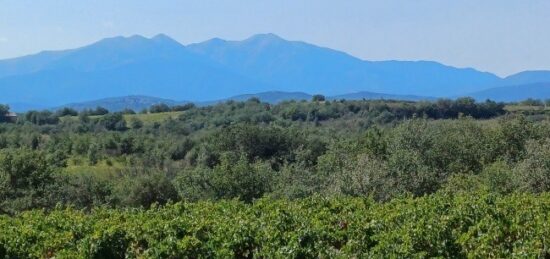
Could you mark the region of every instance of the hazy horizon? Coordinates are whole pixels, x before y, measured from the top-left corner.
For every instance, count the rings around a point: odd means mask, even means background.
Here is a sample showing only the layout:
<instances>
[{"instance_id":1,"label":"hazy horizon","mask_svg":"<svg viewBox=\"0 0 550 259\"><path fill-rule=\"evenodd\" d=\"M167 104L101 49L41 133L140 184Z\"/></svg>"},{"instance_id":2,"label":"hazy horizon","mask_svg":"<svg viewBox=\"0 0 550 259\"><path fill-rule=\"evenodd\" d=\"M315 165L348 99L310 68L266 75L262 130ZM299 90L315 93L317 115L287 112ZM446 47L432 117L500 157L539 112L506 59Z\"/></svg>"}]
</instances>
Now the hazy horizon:
<instances>
[{"instance_id":1,"label":"hazy horizon","mask_svg":"<svg viewBox=\"0 0 550 259\"><path fill-rule=\"evenodd\" d=\"M348 1L344 3L335 3L327 1L269 1L261 2L249 1L239 4L229 1L213 1L209 2L189 1L182 2L168 1L162 3L139 1L97 1L93 3L75 3L71 1L28 1L0 0L0 59L14 58L47 50L60 50L80 47L108 37L138 35L150 37L163 32L184 45L218 37L229 40L239 40L261 33L274 33L288 40L302 41L344 52L364 60L430 60L457 67L468 67L497 74L502 77L526 70L550 70L550 51L544 43L550 41L550 35L541 24L550 24L550 17L546 14L550 7L550 1L521 1L462 1L458 3L434 1L395 1L382 3L371 1Z\"/></svg>"}]
</instances>

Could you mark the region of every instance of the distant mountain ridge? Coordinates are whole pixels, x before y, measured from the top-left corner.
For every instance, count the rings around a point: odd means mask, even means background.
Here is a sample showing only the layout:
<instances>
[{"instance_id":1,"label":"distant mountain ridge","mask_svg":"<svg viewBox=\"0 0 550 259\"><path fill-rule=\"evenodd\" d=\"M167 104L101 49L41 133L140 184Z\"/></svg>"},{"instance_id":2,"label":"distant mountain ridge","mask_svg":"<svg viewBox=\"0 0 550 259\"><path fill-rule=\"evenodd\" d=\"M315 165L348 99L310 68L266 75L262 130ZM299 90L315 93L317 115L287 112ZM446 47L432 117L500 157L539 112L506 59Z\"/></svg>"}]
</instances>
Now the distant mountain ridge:
<instances>
[{"instance_id":1,"label":"distant mountain ridge","mask_svg":"<svg viewBox=\"0 0 550 259\"><path fill-rule=\"evenodd\" d=\"M346 94L352 92L368 91L380 93L443 96L469 92L470 89L477 89L482 86L496 84L501 78L489 73L480 72L470 68L456 68L429 61L365 61L352 56L346 53L297 41L287 41L273 34L263 34L253 36L243 41L228 41L217 39L186 46L190 51L208 57L214 61L251 77L258 81L267 82L277 87L282 91L292 91L317 92L329 95Z\"/></svg>"},{"instance_id":2,"label":"distant mountain ridge","mask_svg":"<svg viewBox=\"0 0 550 259\"><path fill-rule=\"evenodd\" d=\"M313 95L302 92L293 92L271 91L266 92L262 92L253 94L245 94L233 96L225 99L203 102L199 103L199 105L208 105L230 100L239 101L245 101L251 98L257 98L264 102L271 103L275 104L283 101L294 100L310 100Z\"/></svg>"},{"instance_id":3,"label":"distant mountain ridge","mask_svg":"<svg viewBox=\"0 0 550 259\"><path fill-rule=\"evenodd\" d=\"M23 112L30 110L39 110L43 109L56 110L66 107L81 111L87 109L93 109L99 106L106 108L111 111L121 111L125 109L131 109L137 112L150 107L153 105L162 103L172 106L190 103L190 101L183 101L147 96L121 96L88 101L77 103L71 103L54 107L38 106L30 104L18 103L14 105L10 105L12 111ZM512 102L524 100L531 97L535 94L543 97L537 99L550 99L550 83L536 83L532 84L519 86L506 86L493 88L478 92L472 93L466 95L474 98L479 101L490 99L495 101ZM314 95L302 92L267 91L254 94L248 94L238 95L227 98L209 101L193 102L199 106L213 105L231 100L238 101L245 101L251 98L257 98L264 102L275 104L285 101L293 100L297 101L304 100L311 100ZM439 99L435 97L407 95L397 95L368 92L357 92L342 95L326 96L326 100L391 100L414 101L434 101Z\"/></svg>"},{"instance_id":4,"label":"distant mountain ridge","mask_svg":"<svg viewBox=\"0 0 550 259\"><path fill-rule=\"evenodd\" d=\"M153 105L163 103L172 106L180 104L189 103L186 101L177 101L168 99L146 96L124 96L122 97L115 97L96 100L89 101L78 103L73 103L62 105L58 107L52 108L52 110L56 110L65 107L71 108L80 111L87 109L93 109L99 106L106 108L111 111L121 111L125 109L131 109L137 112L141 111L143 109L151 107Z\"/></svg>"},{"instance_id":5,"label":"distant mountain ridge","mask_svg":"<svg viewBox=\"0 0 550 259\"><path fill-rule=\"evenodd\" d=\"M540 100L550 99L550 82L548 83L536 83L521 85L504 86L500 87L492 88L481 91L468 94L470 96L474 98L479 101L490 99L495 101L510 102L520 101L525 100L529 98L542 99Z\"/></svg>"},{"instance_id":6,"label":"distant mountain ridge","mask_svg":"<svg viewBox=\"0 0 550 259\"><path fill-rule=\"evenodd\" d=\"M368 92L362 91L364 92L359 92L341 95L333 96L329 97L329 99L334 99L357 100L368 99L366 100L379 99L393 100L416 101L432 101L438 98L427 96L406 95L388 94Z\"/></svg>"},{"instance_id":7,"label":"distant mountain ridge","mask_svg":"<svg viewBox=\"0 0 550 259\"><path fill-rule=\"evenodd\" d=\"M0 103L20 103L53 107L69 103L75 103L118 96L155 96L166 99L200 102L223 99L245 93L280 92L295 92L316 93L333 96L364 92L381 93L389 95L409 96L413 98L425 96L442 97L460 96L504 86L550 82L550 71L527 71L504 78L470 68L457 68L430 61L365 61L342 52L298 41L289 41L273 34L260 34L241 41L229 41L218 38L185 46L165 35L160 34L151 38L140 36L106 38L87 46L70 50L42 52L34 55L0 61ZM532 92L534 98L542 98L538 93Z\"/></svg>"},{"instance_id":8,"label":"distant mountain ridge","mask_svg":"<svg viewBox=\"0 0 550 259\"><path fill-rule=\"evenodd\" d=\"M99 106L106 108L111 111L121 111L125 109L131 109L137 112L147 108L153 105L163 103L171 106L189 103L189 101L182 101L146 96L123 96L87 101L79 103L71 103L51 108L49 110L57 110L61 108L66 107L81 111L85 109L93 109ZM200 102L193 102L199 106L212 105L230 100L237 101L245 101L251 98L257 98L264 102L275 104L285 101L293 100L297 101L304 100L311 100L314 95L306 93L297 92L268 91L270 92L262 92L254 94L248 94L238 95L227 98L216 100ZM342 99L351 100L374 99L382 99L405 100L415 101L422 100L431 100L436 99L431 97L406 96L396 95L391 95L367 92L360 92L337 96L331 96L325 97L329 100L338 100ZM35 108L31 106L28 110L23 106L18 106L17 109L12 109L18 112L23 112Z\"/></svg>"}]
</instances>

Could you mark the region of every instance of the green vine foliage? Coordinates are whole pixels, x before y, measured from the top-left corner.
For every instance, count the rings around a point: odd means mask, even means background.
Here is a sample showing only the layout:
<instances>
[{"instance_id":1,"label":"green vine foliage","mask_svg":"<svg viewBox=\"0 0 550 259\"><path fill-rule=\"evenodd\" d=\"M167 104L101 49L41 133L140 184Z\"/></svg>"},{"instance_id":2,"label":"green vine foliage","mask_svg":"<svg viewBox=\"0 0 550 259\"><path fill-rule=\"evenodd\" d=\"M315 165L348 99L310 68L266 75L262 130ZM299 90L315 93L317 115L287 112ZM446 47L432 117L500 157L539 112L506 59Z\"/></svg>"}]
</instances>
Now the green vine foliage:
<instances>
[{"instance_id":1,"label":"green vine foliage","mask_svg":"<svg viewBox=\"0 0 550 259\"><path fill-rule=\"evenodd\" d=\"M364 198L329 198L313 197L294 201L266 199L260 199L251 204L235 200L227 200L214 202L178 203L152 207L148 209L119 209L97 208L89 212L67 208L59 208L47 213L42 210L27 211L13 216L0 216L0 257L7 258L242 258L422 258L430 257L449 258L500 258L511 257L544 258L549 256L550 234L550 194L514 194L505 196L481 193L457 196L441 193L415 198L397 198L383 204Z\"/></svg>"}]
</instances>

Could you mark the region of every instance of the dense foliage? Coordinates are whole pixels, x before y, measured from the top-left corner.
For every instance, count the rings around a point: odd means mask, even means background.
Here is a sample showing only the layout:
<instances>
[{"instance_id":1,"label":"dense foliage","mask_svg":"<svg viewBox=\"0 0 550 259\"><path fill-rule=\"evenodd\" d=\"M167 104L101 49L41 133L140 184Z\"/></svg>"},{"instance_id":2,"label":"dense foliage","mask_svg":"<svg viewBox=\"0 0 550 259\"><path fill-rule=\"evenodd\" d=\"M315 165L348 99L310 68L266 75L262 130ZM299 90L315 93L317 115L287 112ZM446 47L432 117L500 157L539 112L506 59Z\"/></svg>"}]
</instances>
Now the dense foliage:
<instances>
[{"instance_id":1,"label":"dense foliage","mask_svg":"<svg viewBox=\"0 0 550 259\"><path fill-rule=\"evenodd\" d=\"M297 201L262 199L251 205L236 201L180 203L145 210L139 209L117 210L98 208L89 213L72 209L57 209L49 213L37 210L23 213L13 217L0 216L0 256L12 258L35 258L46 257L67 258L182 258L186 257L251 258L368 258L424 258L428 257L453 258L504 258L513 257L544 258L550 256L550 229L548 225L550 218L550 195L514 195L502 197L483 193L456 196L440 194L418 198L399 198L387 203L377 203L371 199L353 198L308 198Z\"/></svg>"},{"instance_id":2,"label":"dense foliage","mask_svg":"<svg viewBox=\"0 0 550 259\"><path fill-rule=\"evenodd\" d=\"M4 122L8 122L8 120L7 116L9 112L10 107L7 105L0 104L0 123Z\"/></svg>"},{"instance_id":3,"label":"dense foliage","mask_svg":"<svg viewBox=\"0 0 550 259\"><path fill-rule=\"evenodd\" d=\"M34 208L51 208L59 203L85 209L104 204L111 207L148 206L156 202L212 200L237 198L247 202L266 196L274 198L303 198L314 194L331 195L370 196L380 201L407 194L418 196L433 193L443 188L461 188L447 183L470 181L479 189L489 188L505 194L515 191L544 192L550 188L546 181L550 129L548 121L538 115L528 117L515 113L484 121L472 118L494 117L504 113L503 104L491 102L477 103L467 98L434 102L360 101L323 101L320 96L312 102L287 102L272 106L254 99L244 102L229 102L213 106L201 107L185 104L175 116L151 122L146 119L163 113L135 114L110 113L99 106L95 111L85 111L76 116L74 110L64 109L55 113L31 111L21 116L18 124L1 124L0 129L0 171L2 203L1 211L8 213ZM165 109L163 105L154 105L153 110Z\"/></svg>"},{"instance_id":4,"label":"dense foliage","mask_svg":"<svg viewBox=\"0 0 550 259\"><path fill-rule=\"evenodd\" d=\"M429 102L325 100L321 95L310 101L291 101L273 105L254 98L244 102L229 102L199 108L191 104L173 107L157 104L147 112L136 114L130 110L113 113L101 108L79 112L69 109L57 111L33 111L19 115L17 123L0 123L0 215L0 229L7 229L0 236L0 253L10 257L48 257L56 255L94 257L179 257L187 255L256 257L374 256L393 253L397 257L453 256L460 257L546 256L547 193L550 189L550 114L546 108L512 108L490 101L478 103L469 98ZM520 204L535 208L525 213ZM516 227L526 222L533 224L523 228Z\"/></svg>"}]
</instances>

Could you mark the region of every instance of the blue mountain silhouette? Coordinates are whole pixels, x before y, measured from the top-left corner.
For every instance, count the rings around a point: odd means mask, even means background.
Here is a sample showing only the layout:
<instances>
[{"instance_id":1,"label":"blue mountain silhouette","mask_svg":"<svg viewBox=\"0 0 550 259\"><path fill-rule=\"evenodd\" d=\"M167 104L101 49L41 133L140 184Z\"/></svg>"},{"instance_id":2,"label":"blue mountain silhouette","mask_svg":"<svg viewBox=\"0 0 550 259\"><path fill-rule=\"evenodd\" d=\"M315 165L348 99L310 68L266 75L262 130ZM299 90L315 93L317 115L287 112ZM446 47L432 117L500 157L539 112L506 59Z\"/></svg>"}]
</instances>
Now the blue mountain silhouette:
<instances>
[{"instance_id":1,"label":"blue mountain silhouette","mask_svg":"<svg viewBox=\"0 0 550 259\"><path fill-rule=\"evenodd\" d=\"M177 100L204 101L222 99L247 93L274 92L301 92L334 96L365 92L388 94L394 96L404 95L418 97L424 96L441 97L460 96L501 86L533 83L550 82L550 71L530 71L504 78L470 68L457 68L430 61L365 61L342 52L297 41L289 41L272 34L258 34L242 41L228 41L217 38L200 43L185 46L165 35L161 34L151 38L139 36L107 38L82 48L60 51L47 51L32 55L0 61L0 103L31 103L52 106L118 96L140 95Z\"/></svg>"}]
</instances>

